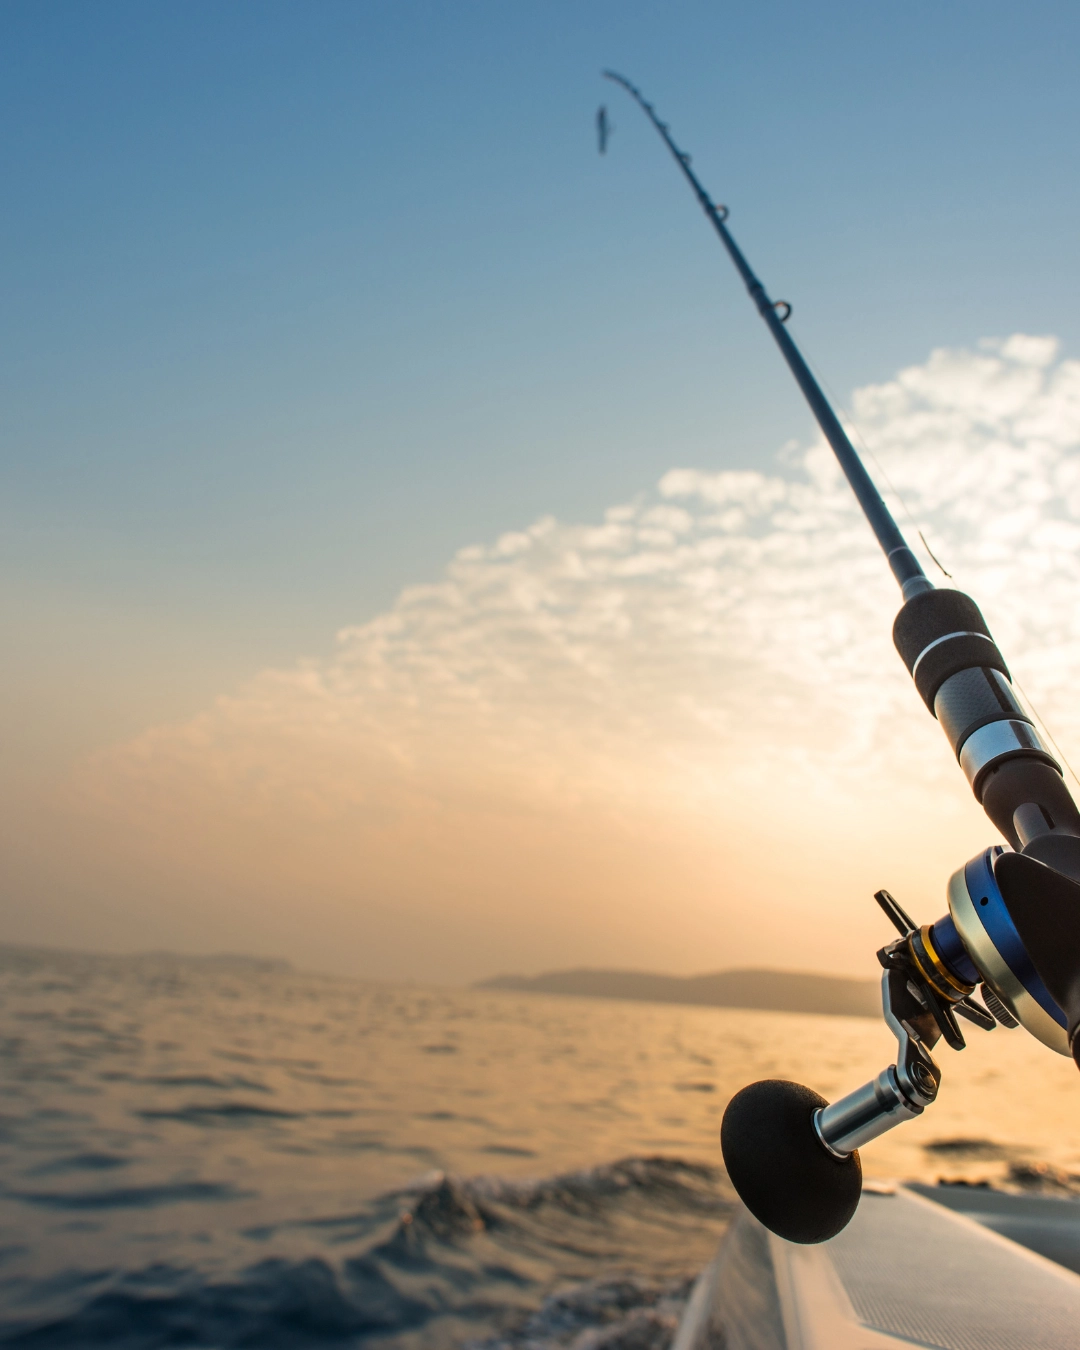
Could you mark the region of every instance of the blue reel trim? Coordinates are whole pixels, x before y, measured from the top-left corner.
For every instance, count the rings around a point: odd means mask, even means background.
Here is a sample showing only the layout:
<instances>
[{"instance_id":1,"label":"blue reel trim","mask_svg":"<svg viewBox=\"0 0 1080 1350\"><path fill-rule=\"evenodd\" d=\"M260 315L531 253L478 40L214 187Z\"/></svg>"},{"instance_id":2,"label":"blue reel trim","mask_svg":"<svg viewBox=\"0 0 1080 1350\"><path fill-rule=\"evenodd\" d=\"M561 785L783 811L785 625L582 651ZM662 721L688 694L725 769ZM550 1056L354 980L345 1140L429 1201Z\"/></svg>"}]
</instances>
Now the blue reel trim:
<instances>
[{"instance_id":1,"label":"blue reel trim","mask_svg":"<svg viewBox=\"0 0 1080 1350\"><path fill-rule=\"evenodd\" d=\"M999 846L992 846L965 866L965 883L976 915L992 943L1013 974L1046 1013L1063 1028L1067 1028L1067 1017L1051 996L1035 970L1010 917L993 873L993 862L1004 850Z\"/></svg>"},{"instance_id":2,"label":"blue reel trim","mask_svg":"<svg viewBox=\"0 0 1080 1350\"><path fill-rule=\"evenodd\" d=\"M947 914L930 927L931 939L938 953L953 976L968 985L978 985L983 977L968 953L957 930L951 914Z\"/></svg>"}]
</instances>

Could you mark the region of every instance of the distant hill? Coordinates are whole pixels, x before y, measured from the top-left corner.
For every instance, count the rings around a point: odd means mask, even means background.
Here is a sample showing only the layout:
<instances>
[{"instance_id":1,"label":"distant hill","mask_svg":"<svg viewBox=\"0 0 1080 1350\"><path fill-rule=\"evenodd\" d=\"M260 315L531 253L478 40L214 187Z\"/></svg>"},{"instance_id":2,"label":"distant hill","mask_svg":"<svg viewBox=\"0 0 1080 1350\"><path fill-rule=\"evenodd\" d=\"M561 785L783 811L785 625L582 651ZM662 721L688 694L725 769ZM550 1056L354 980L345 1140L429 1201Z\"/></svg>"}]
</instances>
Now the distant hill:
<instances>
[{"instance_id":1,"label":"distant hill","mask_svg":"<svg viewBox=\"0 0 1080 1350\"><path fill-rule=\"evenodd\" d=\"M474 987L547 994L793 1012L876 1017L881 1015L880 985L877 981L762 969L730 970L688 977L669 976L646 972L581 968L547 973L532 977L505 974L479 983Z\"/></svg>"}]
</instances>

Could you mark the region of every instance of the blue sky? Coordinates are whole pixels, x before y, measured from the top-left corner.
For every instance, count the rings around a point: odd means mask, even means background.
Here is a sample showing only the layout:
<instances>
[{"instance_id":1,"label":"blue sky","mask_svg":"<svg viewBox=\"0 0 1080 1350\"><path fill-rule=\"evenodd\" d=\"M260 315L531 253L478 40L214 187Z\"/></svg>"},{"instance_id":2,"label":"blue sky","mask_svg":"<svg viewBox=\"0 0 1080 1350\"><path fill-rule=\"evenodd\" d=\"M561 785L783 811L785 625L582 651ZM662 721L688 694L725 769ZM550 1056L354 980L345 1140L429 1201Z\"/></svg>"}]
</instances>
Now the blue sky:
<instances>
[{"instance_id":1,"label":"blue sky","mask_svg":"<svg viewBox=\"0 0 1080 1350\"><path fill-rule=\"evenodd\" d=\"M435 578L455 551L550 515L585 522L649 489L671 467L772 470L780 446L812 437L810 418L710 231L643 117L598 71L609 65L637 80L671 124L772 293L795 303L794 329L841 399L944 347L1017 332L1057 334L1065 356L1080 354L1077 251L1080 10L1062 4L943 4L283 3L8 3L0 5L3 293L0 297L0 615L7 631L0 734L21 776L58 774L80 754L197 710L262 668L329 652L335 630L385 611L403 586ZM592 117L604 100L615 127L608 156L597 156Z\"/></svg>"}]
</instances>

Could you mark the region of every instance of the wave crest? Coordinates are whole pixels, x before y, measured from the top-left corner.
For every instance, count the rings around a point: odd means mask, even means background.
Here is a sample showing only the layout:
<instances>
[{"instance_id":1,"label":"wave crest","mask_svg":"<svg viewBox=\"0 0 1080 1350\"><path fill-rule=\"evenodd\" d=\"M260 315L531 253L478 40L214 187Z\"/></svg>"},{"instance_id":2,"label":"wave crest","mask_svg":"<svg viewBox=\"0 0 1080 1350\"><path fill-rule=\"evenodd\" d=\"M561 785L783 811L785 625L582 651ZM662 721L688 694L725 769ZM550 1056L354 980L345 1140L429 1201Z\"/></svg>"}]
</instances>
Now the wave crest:
<instances>
[{"instance_id":1,"label":"wave crest","mask_svg":"<svg viewBox=\"0 0 1080 1350\"><path fill-rule=\"evenodd\" d=\"M575 1346L577 1350L666 1350L692 1278L711 1253L732 1209L732 1193L716 1168L690 1161L645 1155L528 1181L492 1175L464 1178L438 1173L380 1198L361 1213L251 1230L248 1241L262 1245L262 1255L227 1272L176 1266L70 1272L62 1296L53 1281L25 1282L8 1304L23 1313L0 1323L0 1343L40 1350L73 1350L96 1345L141 1350L181 1343L193 1347L259 1346L267 1350L362 1343L376 1337L383 1348L407 1337L410 1348L468 1342L475 1347ZM265 1250L283 1243L301 1253L287 1257Z\"/></svg>"}]
</instances>

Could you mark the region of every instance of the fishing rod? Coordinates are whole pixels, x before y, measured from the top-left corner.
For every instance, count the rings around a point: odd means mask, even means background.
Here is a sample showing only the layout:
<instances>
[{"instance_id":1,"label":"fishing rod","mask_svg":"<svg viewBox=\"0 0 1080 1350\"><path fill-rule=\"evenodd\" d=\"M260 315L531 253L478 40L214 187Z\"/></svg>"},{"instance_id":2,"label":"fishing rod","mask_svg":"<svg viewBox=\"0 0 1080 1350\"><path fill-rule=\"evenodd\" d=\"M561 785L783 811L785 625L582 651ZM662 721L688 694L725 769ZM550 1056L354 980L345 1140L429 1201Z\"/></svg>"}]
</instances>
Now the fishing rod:
<instances>
[{"instance_id":1,"label":"fishing rod","mask_svg":"<svg viewBox=\"0 0 1080 1350\"><path fill-rule=\"evenodd\" d=\"M722 1118L721 1145L727 1171L742 1201L767 1229L795 1243L816 1243L836 1235L855 1213L863 1187L859 1149L890 1129L923 1113L937 1098L942 1074L930 1051L941 1040L957 1051L966 1047L957 1016L985 1030L1023 1027L1052 1050L1080 1061L1080 816L1056 762L1014 693L1009 669L975 601L959 590L935 587L923 571L785 325L791 313L790 303L772 300L728 230L728 208L714 202L651 103L623 76L608 70L602 74L625 89L649 118L689 183L801 389L900 585L903 603L893 625L893 641L928 711L939 721L975 796L1007 843L989 846L953 874L947 885L948 911L934 923L917 925L887 890L874 897L900 936L880 950L883 1018L897 1039L897 1059L868 1083L831 1105L808 1087L776 1079L751 1084L735 1095Z\"/></svg>"}]
</instances>

